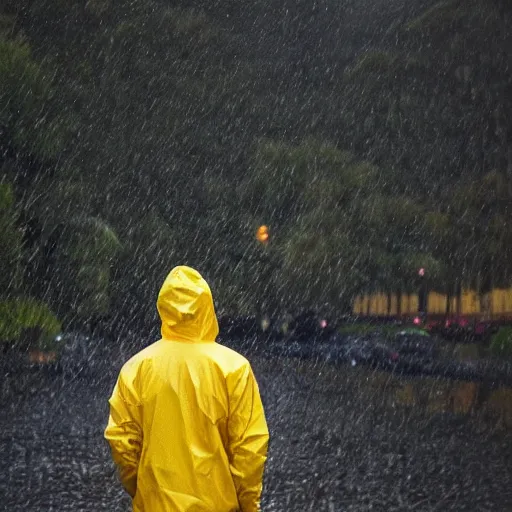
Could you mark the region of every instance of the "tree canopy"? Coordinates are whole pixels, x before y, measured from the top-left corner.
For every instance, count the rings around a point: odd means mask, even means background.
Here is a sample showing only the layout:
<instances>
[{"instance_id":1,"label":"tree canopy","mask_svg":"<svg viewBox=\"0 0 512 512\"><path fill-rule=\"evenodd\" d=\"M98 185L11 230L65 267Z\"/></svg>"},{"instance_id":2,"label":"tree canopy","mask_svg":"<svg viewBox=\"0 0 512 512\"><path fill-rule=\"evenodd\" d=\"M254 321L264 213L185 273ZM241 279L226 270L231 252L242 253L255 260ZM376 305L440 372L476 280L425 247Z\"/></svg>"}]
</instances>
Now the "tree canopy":
<instances>
[{"instance_id":1,"label":"tree canopy","mask_svg":"<svg viewBox=\"0 0 512 512\"><path fill-rule=\"evenodd\" d=\"M47 302L67 324L105 317L119 324L154 325L156 293L167 271L176 264L195 265L211 282L219 311L246 313L316 307L342 312L356 293L367 290L414 287L417 267L427 267L430 286L443 292L460 283L482 288L509 284L512 189L512 80L510 75L511 13L507 3L492 0L409 2L359 2L258 0L249 6L230 1L98 0L18 0L4 2L0 8L0 223L0 266L16 269L2 288L6 296L25 296ZM270 227L268 244L260 244L254 234L262 223Z\"/></svg>"}]
</instances>

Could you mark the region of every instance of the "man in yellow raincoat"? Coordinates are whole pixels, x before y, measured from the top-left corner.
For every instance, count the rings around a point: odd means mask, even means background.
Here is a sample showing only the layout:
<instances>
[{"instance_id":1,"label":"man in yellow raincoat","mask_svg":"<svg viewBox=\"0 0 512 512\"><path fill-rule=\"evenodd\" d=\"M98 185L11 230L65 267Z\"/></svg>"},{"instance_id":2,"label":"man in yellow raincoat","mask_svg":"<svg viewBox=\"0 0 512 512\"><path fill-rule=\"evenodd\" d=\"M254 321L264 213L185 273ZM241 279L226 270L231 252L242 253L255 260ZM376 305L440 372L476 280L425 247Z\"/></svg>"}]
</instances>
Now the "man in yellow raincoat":
<instances>
[{"instance_id":1,"label":"man in yellow raincoat","mask_svg":"<svg viewBox=\"0 0 512 512\"><path fill-rule=\"evenodd\" d=\"M219 331L210 288L198 272L188 267L181 266L173 269L166 279L159 294L157 305L162 323L162 338L134 356L123 366L110 400L110 416L105 436L111 447L113 458L119 469L122 483L132 498L134 512L254 512L260 510L260 497L269 436L258 386L248 361L236 352L215 342Z\"/></svg>"}]
</instances>

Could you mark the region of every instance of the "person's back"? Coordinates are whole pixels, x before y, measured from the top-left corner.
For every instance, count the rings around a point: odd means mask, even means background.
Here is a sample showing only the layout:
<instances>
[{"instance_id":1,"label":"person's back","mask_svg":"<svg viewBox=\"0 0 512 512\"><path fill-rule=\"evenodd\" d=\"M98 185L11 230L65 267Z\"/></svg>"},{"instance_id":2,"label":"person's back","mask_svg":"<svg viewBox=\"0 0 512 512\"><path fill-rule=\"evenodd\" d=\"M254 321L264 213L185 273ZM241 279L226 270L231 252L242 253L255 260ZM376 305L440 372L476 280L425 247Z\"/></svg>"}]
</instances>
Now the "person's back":
<instances>
[{"instance_id":1,"label":"person's back","mask_svg":"<svg viewBox=\"0 0 512 512\"><path fill-rule=\"evenodd\" d=\"M114 460L119 465L122 483L133 498L134 512L186 511L193 512L251 512L259 509L264 464L266 459L268 432L257 385L248 361L233 350L215 343L218 330L210 288L197 272L187 267L177 267L168 276L159 295L158 308L162 321L162 339L140 352L124 365L110 401L111 413L105 435L111 446Z\"/></svg>"}]
</instances>

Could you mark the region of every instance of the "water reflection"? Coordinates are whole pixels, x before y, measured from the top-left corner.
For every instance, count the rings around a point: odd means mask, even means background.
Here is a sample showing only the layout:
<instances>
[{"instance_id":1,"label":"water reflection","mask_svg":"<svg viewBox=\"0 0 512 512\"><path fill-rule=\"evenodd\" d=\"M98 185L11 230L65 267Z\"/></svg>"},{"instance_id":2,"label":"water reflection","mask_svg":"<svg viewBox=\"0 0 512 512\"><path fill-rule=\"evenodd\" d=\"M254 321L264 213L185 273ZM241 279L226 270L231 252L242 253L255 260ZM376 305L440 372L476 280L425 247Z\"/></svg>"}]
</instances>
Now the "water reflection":
<instances>
[{"instance_id":1,"label":"water reflection","mask_svg":"<svg viewBox=\"0 0 512 512\"><path fill-rule=\"evenodd\" d=\"M504 386L495 387L491 384L476 382L469 382L429 377L406 377L396 376L383 372L372 372L365 370L360 371L354 375L354 379L359 382L362 388L374 389L381 388L381 397L388 408L414 409L416 413L428 416L446 413L485 423L491 426L512 430L512 388Z\"/></svg>"},{"instance_id":2,"label":"water reflection","mask_svg":"<svg viewBox=\"0 0 512 512\"><path fill-rule=\"evenodd\" d=\"M512 429L512 389L507 387L501 387L497 389L491 389L484 384L472 382L458 382L442 381L435 379L424 378L413 381L399 383L397 388L391 399L392 405L418 408L428 414L445 413L452 413L458 415L471 415L487 421L495 422L508 429Z\"/></svg>"},{"instance_id":3,"label":"water reflection","mask_svg":"<svg viewBox=\"0 0 512 512\"><path fill-rule=\"evenodd\" d=\"M510 426L510 390L494 389L486 384L425 377L405 377L360 366L338 365L291 359L255 360L269 414L272 436L264 510L326 510L330 511L405 510L508 510L509 496Z\"/></svg>"}]
</instances>

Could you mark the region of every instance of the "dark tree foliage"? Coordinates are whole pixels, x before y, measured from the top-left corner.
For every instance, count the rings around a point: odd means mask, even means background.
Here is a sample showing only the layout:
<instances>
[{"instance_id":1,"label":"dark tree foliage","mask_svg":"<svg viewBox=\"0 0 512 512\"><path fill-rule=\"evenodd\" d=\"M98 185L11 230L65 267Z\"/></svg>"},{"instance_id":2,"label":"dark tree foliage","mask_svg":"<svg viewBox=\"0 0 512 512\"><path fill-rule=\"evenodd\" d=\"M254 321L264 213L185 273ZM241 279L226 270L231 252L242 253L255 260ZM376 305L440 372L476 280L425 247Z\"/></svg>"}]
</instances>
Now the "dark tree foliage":
<instances>
[{"instance_id":1,"label":"dark tree foliage","mask_svg":"<svg viewBox=\"0 0 512 512\"><path fill-rule=\"evenodd\" d=\"M512 141L511 12L507 3L496 0L406 1L292 1L262 0L248 4L226 0L130 0L7 0L0 8L0 167L3 182L13 185L12 222L26 234L4 258L15 257L22 281L6 293L23 294L49 303L68 324L105 318L122 327L156 322L155 296L166 273L176 263L197 266L213 284L220 312L248 313L316 307L339 311L349 306L352 295L366 289L412 288L417 266L427 266L431 286L444 291L460 283L483 288L509 284L511 271ZM270 225L270 241L264 246L254 238L260 224Z\"/></svg>"}]
</instances>

